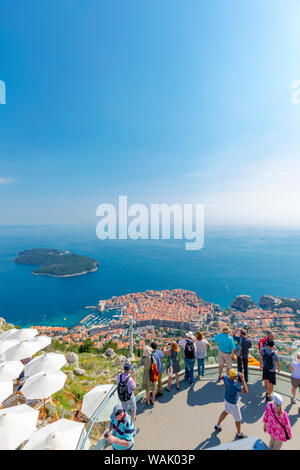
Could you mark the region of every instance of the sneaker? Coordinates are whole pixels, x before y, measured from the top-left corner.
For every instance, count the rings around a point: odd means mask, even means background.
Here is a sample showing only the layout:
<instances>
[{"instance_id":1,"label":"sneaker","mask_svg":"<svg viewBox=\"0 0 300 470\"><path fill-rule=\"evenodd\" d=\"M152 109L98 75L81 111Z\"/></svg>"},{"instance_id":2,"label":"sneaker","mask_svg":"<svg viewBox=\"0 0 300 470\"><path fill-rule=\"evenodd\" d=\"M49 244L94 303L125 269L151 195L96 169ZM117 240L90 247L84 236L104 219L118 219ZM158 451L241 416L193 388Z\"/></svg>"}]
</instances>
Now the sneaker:
<instances>
[{"instance_id":1,"label":"sneaker","mask_svg":"<svg viewBox=\"0 0 300 470\"><path fill-rule=\"evenodd\" d=\"M292 398L291 402L292 400L292 404L296 404L297 403L295 398Z\"/></svg>"},{"instance_id":2,"label":"sneaker","mask_svg":"<svg viewBox=\"0 0 300 470\"><path fill-rule=\"evenodd\" d=\"M243 439L248 437L242 433L236 433L236 439Z\"/></svg>"},{"instance_id":3,"label":"sneaker","mask_svg":"<svg viewBox=\"0 0 300 470\"><path fill-rule=\"evenodd\" d=\"M219 383L222 379L223 378L219 376L219 379L218 377L217 383Z\"/></svg>"},{"instance_id":4,"label":"sneaker","mask_svg":"<svg viewBox=\"0 0 300 470\"><path fill-rule=\"evenodd\" d=\"M214 427L214 429L218 432L220 432L222 430L221 425L220 427L217 423Z\"/></svg>"}]
</instances>

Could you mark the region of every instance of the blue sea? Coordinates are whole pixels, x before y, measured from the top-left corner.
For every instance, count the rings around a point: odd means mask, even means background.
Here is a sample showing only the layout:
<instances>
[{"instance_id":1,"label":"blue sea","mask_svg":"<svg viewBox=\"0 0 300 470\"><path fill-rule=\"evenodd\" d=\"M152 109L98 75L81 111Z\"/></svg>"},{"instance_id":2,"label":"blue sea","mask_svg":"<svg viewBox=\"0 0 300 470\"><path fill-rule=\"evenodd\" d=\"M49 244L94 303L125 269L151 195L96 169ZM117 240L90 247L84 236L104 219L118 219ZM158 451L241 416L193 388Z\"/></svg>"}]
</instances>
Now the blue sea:
<instances>
[{"instance_id":1,"label":"blue sea","mask_svg":"<svg viewBox=\"0 0 300 470\"><path fill-rule=\"evenodd\" d=\"M114 240L100 241L96 236L95 227L79 226L52 226L8 227L1 226L0 231L0 315L10 322L24 327L32 325L48 325L69 326L76 325L80 319L89 313L84 307L96 305L100 299L107 299L113 296L152 289L156 290L181 288L195 291L203 299L219 304L223 307L229 306L237 294L249 294L257 303L261 295L268 294L289 297L300 297L300 230L268 228L224 228L220 227L208 228L205 233L205 244L201 251L186 251L182 240L130 240L122 241ZM99 268L97 272L71 278L59 278L32 275L33 266L20 265L13 262L19 251L41 247L63 249L76 253L93 257L99 261Z\"/></svg>"}]
</instances>

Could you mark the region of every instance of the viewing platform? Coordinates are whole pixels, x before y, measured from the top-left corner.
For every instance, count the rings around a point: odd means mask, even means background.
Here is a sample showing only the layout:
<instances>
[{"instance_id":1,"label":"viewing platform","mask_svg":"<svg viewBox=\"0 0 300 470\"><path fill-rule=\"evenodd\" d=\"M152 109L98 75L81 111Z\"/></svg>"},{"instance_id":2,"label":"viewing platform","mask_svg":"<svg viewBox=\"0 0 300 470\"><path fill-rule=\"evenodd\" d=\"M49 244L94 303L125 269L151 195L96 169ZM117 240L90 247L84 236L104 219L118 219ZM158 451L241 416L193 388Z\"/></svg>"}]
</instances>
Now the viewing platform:
<instances>
[{"instance_id":1,"label":"viewing platform","mask_svg":"<svg viewBox=\"0 0 300 470\"><path fill-rule=\"evenodd\" d=\"M205 372L205 376L199 380L195 373L195 382L191 385L183 380L185 371L181 371L180 384L180 390L177 391L173 380L170 392L166 391L166 381L164 381L164 394L157 398L154 406L148 405L143 399L143 392L137 396L138 401L137 416L135 424L137 431L134 448L136 450L206 450L219 445L227 444L235 440L236 429L233 417L229 414L222 424L222 432L215 432L214 427L218 420L219 416L224 409L224 382L217 383L218 371L218 365L208 365ZM260 439L268 446L270 438L268 434L263 432L263 415L266 407L264 383L261 379L261 371L257 368L251 367L249 371L248 394L240 394L239 400L242 417L242 432L249 437L255 436ZM280 372L277 376L277 384L274 390L281 394L284 400L283 407L288 413L292 428L292 439L284 443L282 448L286 450L300 450L300 415L298 409L300 405L299 398L296 405L291 403L291 393L290 374ZM102 409L95 413L94 426L106 422L113 407L119 400L115 391ZM96 450L104 449L105 439L99 439L91 446ZM88 432L90 438L94 432L93 425Z\"/></svg>"}]
</instances>

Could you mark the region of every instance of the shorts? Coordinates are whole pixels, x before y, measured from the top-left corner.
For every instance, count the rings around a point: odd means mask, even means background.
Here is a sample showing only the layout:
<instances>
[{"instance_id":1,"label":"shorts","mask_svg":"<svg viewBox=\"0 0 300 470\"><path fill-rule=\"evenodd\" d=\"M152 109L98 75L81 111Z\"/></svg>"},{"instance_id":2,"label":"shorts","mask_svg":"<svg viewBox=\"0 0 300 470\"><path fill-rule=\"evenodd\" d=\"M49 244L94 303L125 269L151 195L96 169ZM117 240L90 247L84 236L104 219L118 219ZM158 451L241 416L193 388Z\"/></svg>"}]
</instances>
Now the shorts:
<instances>
[{"instance_id":1,"label":"shorts","mask_svg":"<svg viewBox=\"0 0 300 470\"><path fill-rule=\"evenodd\" d=\"M276 385L276 372L272 372L266 369L263 369L262 379L264 380L268 380L271 384Z\"/></svg>"},{"instance_id":2,"label":"shorts","mask_svg":"<svg viewBox=\"0 0 300 470\"><path fill-rule=\"evenodd\" d=\"M299 387L300 390L300 379L292 377L291 378L291 383L293 388L295 388Z\"/></svg>"},{"instance_id":3,"label":"shorts","mask_svg":"<svg viewBox=\"0 0 300 470\"><path fill-rule=\"evenodd\" d=\"M136 398L134 394L132 394L130 400L129 400L125 402L121 402L122 407L124 411L128 412L130 408L131 412L136 411L137 406L136 405Z\"/></svg>"},{"instance_id":4,"label":"shorts","mask_svg":"<svg viewBox=\"0 0 300 470\"><path fill-rule=\"evenodd\" d=\"M242 418L239 406L238 404L232 404L224 400L225 404L225 412L233 415L234 419L236 422L240 422L242 419Z\"/></svg>"},{"instance_id":5,"label":"shorts","mask_svg":"<svg viewBox=\"0 0 300 470\"><path fill-rule=\"evenodd\" d=\"M225 366L229 369L233 368L232 367L232 360L231 353L228 354L223 352L219 350L218 353L218 362L220 366L224 366L225 363L227 365Z\"/></svg>"}]
</instances>

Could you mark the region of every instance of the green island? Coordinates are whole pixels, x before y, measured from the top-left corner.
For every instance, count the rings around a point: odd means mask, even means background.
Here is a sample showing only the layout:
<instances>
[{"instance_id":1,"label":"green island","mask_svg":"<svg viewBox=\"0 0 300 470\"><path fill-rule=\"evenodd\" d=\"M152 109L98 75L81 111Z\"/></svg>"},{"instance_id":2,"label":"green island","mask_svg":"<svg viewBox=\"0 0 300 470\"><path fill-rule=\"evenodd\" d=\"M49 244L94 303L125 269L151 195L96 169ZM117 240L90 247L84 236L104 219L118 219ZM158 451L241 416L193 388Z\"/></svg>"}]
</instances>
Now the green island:
<instances>
[{"instance_id":1,"label":"green island","mask_svg":"<svg viewBox=\"0 0 300 470\"><path fill-rule=\"evenodd\" d=\"M18 264L35 265L39 265L40 267L34 270L31 274L38 275L45 275L57 277L68 277L80 275L95 271L98 269L99 263L94 259L82 255L74 254L64 250L39 248L37 249L26 250L19 253L17 258L13 260Z\"/></svg>"}]
</instances>

